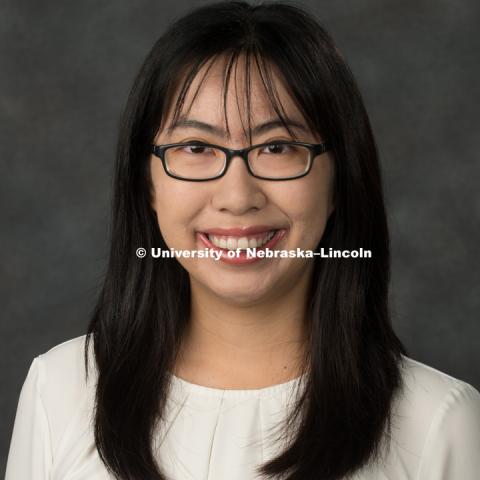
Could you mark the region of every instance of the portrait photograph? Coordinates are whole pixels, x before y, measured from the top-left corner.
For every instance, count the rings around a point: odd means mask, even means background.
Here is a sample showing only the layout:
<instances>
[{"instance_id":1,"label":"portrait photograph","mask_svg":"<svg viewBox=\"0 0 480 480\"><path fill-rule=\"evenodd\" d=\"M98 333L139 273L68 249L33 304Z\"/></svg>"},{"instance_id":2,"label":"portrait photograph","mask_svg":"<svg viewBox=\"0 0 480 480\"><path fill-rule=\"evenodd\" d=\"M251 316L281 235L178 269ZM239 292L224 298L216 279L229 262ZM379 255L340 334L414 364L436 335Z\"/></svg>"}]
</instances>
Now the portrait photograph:
<instances>
[{"instance_id":1,"label":"portrait photograph","mask_svg":"<svg viewBox=\"0 0 480 480\"><path fill-rule=\"evenodd\" d=\"M40 2L7 0L0 6L1 74L1 195L3 208L1 298L2 415L1 460L5 480L480 480L480 121L479 3L472 1L199 0L195 1Z\"/></svg>"}]
</instances>

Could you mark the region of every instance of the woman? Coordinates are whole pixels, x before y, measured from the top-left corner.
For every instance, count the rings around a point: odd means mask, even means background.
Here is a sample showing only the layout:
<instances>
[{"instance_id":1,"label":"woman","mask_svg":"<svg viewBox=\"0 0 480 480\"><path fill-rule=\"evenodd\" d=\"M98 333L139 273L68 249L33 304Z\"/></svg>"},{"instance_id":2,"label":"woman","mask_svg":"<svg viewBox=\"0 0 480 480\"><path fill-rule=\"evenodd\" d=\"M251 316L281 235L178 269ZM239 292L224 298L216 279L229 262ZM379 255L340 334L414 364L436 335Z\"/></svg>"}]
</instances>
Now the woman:
<instances>
[{"instance_id":1,"label":"woman","mask_svg":"<svg viewBox=\"0 0 480 480\"><path fill-rule=\"evenodd\" d=\"M180 19L157 41L136 78L123 119L117 155L110 258L104 285L86 336L67 341L34 359L21 393L7 467L7 479L244 479L263 478L312 479L475 479L480 471L480 394L470 385L411 359L390 325L387 301L389 270L388 236L377 153L369 121L352 75L327 32L305 11L288 4L227 2L201 7ZM372 252L371 258L308 256L305 252L353 251L361 249ZM296 256L248 256L247 247L257 252L296 252ZM187 255L168 258L164 253L191 252Z\"/></svg>"}]
</instances>

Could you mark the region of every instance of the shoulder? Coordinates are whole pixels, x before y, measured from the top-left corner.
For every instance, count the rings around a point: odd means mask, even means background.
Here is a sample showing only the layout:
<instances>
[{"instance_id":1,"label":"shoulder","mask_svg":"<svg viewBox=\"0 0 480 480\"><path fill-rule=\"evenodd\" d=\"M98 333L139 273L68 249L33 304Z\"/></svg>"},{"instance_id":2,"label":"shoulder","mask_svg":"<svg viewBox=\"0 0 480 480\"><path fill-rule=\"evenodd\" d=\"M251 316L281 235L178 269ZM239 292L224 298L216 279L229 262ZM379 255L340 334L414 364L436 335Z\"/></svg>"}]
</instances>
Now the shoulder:
<instances>
[{"instance_id":1,"label":"shoulder","mask_svg":"<svg viewBox=\"0 0 480 480\"><path fill-rule=\"evenodd\" d=\"M82 453L92 451L91 446L94 442L91 429L97 372L91 367L95 364L93 355L89 356L89 364L88 379L85 373L84 351L86 336L80 336L59 344L33 359L20 393L17 408L7 464L6 478L10 479L31 478L32 472L49 479L55 470L59 472L79 464ZM71 478L63 473L57 478Z\"/></svg>"},{"instance_id":2,"label":"shoulder","mask_svg":"<svg viewBox=\"0 0 480 480\"><path fill-rule=\"evenodd\" d=\"M36 385L36 392L39 397L48 421L52 442L55 446L70 421L82 410L82 414L91 410L93 404L94 394L95 374L93 356L89 356L89 364L88 379L86 375L84 350L85 348L86 334L63 342L53 347L33 360L27 381L34 381ZM93 352L92 348L89 344L89 351Z\"/></svg>"},{"instance_id":3,"label":"shoulder","mask_svg":"<svg viewBox=\"0 0 480 480\"><path fill-rule=\"evenodd\" d=\"M85 366L85 350L86 335L82 335L63 342L51 348L44 353L37 356L32 364L36 366L40 380L39 385L42 392L42 396L46 398L50 395L55 395L59 393L64 397L69 394L78 394L79 390L83 389L87 386L87 382ZM90 355L89 362L89 375L94 364ZM89 351L92 352L91 346Z\"/></svg>"},{"instance_id":4,"label":"shoulder","mask_svg":"<svg viewBox=\"0 0 480 480\"><path fill-rule=\"evenodd\" d=\"M74 367L78 367L78 363L84 362L84 352L86 340L86 334L67 340L52 347L48 350L37 357L45 366L59 374L64 373L64 370Z\"/></svg>"},{"instance_id":5,"label":"shoulder","mask_svg":"<svg viewBox=\"0 0 480 480\"><path fill-rule=\"evenodd\" d=\"M449 472L455 473L467 479L474 478L469 476L470 468L477 468L479 460L473 452L480 451L480 393L470 384L411 358L403 356L402 372L403 388L398 394L395 400L392 415L392 438L395 443L395 451L398 456L395 461L409 466L410 473L422 478L441 478ZM459 468L464 470L453 471L452 461ZM458 462L463 455L463 468ZM453 476L447 478L458 478Z\"/></svg>"},{"instance_id":6,"label":"shoulder","mask_svg":"<svg viewBox=\"0 0 480 480\"><path fill-rule=\"evenodd\" d=\"M35 365L38 371L39 381L39 390L43 399L47 404L49 400L52 402L60 396L65 400L72 398L76 398L85 392L91 382L87 380L85 365L85 351L86 335L82 335L63 342L49 349L49 350L35 358L31 366ZM93 356L89 354L89 376L95 374L94 368ZM93 354L92 343L89 346L89 353Z\"/></svg>"},{"instance_id":7,"label":"shoulder","mask_svg":"<svg viewBox=\"0 0 480 480\"><path fill-rule=\"evenodd\" d=\"M479 392L470 384L432 367L406 356L402 356L404 361L402 368L404 383L404 389L402 397L407 404L414 404L417 410L424 411L424 413L432 413L432 409L439 408L446 405L452 397L456 397L460 394L471 396L479 395Z\"/></svg>"},{"instance_id":8,"label":"shoulder","mask_svg":"<svg viewBox=\"0 0 480 480\"><path fill-rule=\"evenodd\" d=\"M54 346L45 352L36 357L44 366L49 368L50 371L54 371L58 374L64 374L65 370L69 370L73 367L78 367L78 363L84 361L84 352L86 337L86 335L82 335L77 337L72 338Z\"/></svg>"}]
</instances>

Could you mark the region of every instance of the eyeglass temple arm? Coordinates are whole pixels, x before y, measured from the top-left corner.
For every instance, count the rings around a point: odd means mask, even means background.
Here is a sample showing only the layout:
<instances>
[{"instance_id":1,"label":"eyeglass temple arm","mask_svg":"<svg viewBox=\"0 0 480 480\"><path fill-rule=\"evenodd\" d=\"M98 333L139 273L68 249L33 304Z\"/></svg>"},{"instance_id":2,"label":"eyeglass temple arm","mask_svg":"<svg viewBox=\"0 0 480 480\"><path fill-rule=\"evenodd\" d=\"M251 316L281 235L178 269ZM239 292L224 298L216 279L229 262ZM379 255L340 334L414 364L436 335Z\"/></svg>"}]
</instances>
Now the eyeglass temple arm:
<instances>
[{"instance_id":1,"label":"eyeglass temple arm","mask_svg":"<svg viewBox=\"0 0 480 480\"><path fill-rule=\"evenodd\" d=\"M315 155L318 155L323 153L331 149L332 147L332 145L328 142L324 142L326 143L319 144L314 146L314 151Z\"/></svg>"}]
</instances>

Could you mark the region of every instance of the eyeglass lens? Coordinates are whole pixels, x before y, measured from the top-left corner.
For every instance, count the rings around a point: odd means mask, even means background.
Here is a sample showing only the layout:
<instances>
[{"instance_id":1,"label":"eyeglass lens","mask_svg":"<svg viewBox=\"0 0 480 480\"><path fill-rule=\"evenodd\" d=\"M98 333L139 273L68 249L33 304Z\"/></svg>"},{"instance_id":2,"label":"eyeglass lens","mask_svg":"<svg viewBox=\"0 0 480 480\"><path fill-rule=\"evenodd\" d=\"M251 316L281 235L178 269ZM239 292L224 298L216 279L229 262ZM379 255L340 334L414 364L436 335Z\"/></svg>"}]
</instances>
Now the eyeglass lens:
<instances>
[{"instance_id":1,"label":"eyeglass lens","mask_svg":"<svg viewBox=\"0 0 480 480\"><path fill-rule=\"evenodd\" d=\"M278 179L294 177L305 172L308 167L310 156L310 151L307 147L291 144L269 144L251 150L248 154L248 160L250 168L254 174L265 178ZM168 148L165 152L165 160L168 171L179 177L191 179L206 179L218 176L224 170L226 159L226 153L219 149L200 145L185 145Z\"/></svg>"}]
</instances>

